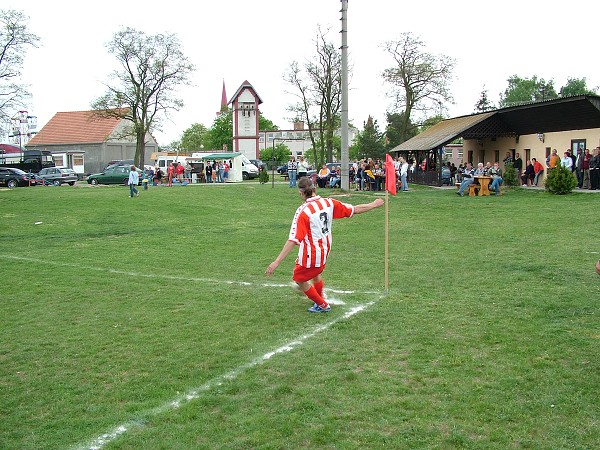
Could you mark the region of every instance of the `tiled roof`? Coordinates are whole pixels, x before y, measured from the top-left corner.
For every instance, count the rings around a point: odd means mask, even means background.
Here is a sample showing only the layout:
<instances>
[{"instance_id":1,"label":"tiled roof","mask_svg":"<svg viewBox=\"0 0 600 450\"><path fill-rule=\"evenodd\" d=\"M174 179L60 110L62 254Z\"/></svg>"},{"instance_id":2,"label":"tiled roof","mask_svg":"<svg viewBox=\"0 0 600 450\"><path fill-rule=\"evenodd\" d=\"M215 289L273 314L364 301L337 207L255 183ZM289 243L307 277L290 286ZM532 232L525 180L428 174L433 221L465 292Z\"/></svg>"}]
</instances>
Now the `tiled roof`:
<instances>
[{"instance_id":1,"label":"tiled roof","mask_svg":"<svg viewBox=\"0 0 600 450\"><path fill-rule=\"evenodd\" d=\"M76 111L72 112L58 112L52 118L33 138L29 140L28 145L74 144L89 143L100 143L105 141L110 135L122 119L110 117L110 118L99 117L94 111Z\"/></svg>"}]
</instances>

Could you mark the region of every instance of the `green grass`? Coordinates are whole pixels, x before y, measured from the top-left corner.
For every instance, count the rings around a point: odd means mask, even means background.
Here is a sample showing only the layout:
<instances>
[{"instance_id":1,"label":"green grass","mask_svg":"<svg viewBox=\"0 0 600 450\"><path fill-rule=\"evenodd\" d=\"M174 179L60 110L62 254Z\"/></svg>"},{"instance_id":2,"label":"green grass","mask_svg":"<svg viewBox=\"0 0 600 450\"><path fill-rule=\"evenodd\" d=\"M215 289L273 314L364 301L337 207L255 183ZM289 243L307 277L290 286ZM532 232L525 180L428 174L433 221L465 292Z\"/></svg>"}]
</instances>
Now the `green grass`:
<instances>
[{"instance_id":1,"label":"green grass","mask_svg":"<svg viewBox=\"0 0 600 450\"><path fill-rule=\"evenodd\" d=\"M389 295L384 296L384 208L334 223L334 247L325 273L326 287L345 291L328 294L343 303L326 315L308 315L309 302L284 285L290 282L294 259L291 254L269 280L263 273L285 243L294 211L301 202L298 192L283 185L245 183L237 185L152 188L131 200L125 187L39 187L0 191L0 270L3 294L0 303L0 449L81 448L124 424L126 432L95 443L108 449L274 448L361 448L592 449L600 446L598 393L600 389L600 278L593 272L600 248L599 222L600 195L588 194L561 196L518 189L500 197L460 198L452 191L418 187L390 199ZM375 194L350 192L343 200L354 204L371 201ZM343 316L359 305L366 308L350 317Z\"/></svg>"}]
</instances>

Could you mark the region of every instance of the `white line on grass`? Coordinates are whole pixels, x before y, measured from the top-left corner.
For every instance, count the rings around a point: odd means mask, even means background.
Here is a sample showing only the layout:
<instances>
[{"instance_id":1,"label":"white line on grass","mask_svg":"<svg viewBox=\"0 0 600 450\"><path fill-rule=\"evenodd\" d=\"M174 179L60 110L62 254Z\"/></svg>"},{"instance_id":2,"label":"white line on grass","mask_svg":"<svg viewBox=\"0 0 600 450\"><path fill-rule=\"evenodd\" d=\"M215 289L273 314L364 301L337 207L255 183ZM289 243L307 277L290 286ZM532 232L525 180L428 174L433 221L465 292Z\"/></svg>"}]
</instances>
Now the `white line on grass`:
<instances>
[{"instance_id":1,"label":"white line on grass","mask_svg":"<svg viewBox=\"0 0 600 450\"><path fill-rule=\"evenodd\" d=\"M34 258L3 254L0 254L0 258L10 259L46 265L52 265L62 267L69 267L84 270L96 271L129 276L134 277L138 277L154 279L164 279L168 280L192 282L213 283L222 283L232 285L274 287L290 287L292 284L272 283L254 283L236 280L228 280L197 277L188 277L172 275L146 273L126 271L117 269L98 267L64 262L52 261L48 261ZM342 294L351 294L355 293L362 294L370 294L381 295L381 292L369 291L351 291L347 290L325 289L332 292Z\"/></svg>"},{"instance_id":2,"label":"white line on grass","mask_svg":"<svg viewBox=\"0 0 600 450\"><path fill-rule=\"evenodd\" d=\"M326 330L341 320L347 319L375 304L379 300L375 300L352 308L342 315L328 322L318 326L312 331L289 342L228 372L209 381L204 384L176 397L157 407L139 414L139 418L120 424L111 430L98 436L84 444L80 444L74 448L81 449L98 450L133 429L143 427L145 419L174 410L200 397L201 394L232 380L236 379L242 373L266 362L275 356L289 352L302 345L309 339Z\"/></svg>"}]
</instances>

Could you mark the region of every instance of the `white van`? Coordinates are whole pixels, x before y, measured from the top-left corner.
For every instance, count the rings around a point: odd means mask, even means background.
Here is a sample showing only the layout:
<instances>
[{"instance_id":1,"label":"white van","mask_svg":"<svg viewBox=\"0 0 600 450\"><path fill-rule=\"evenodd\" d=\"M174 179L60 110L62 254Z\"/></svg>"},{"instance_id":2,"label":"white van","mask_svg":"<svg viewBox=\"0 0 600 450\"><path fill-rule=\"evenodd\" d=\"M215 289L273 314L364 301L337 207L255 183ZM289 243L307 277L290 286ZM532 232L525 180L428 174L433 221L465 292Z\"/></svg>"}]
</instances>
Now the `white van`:
<instances>
[{"instance_id":1,"label":"white van","mask_svg":"<svg viewBox=\"0 0 600 450\"><path fill-rule=\"evenodd\" d=\"M159 155L155 161L155 163L163 172L165 174L167 173L167 169L171 163L176 163L174 162L180 163L185 166L187 155Z\"/></svg>"},{"instance_id":2,"label":"white van","mask_svg":"<svg viewBox=\"0 0 600 450\"><path fill-rule=\"evenodd\" d=\"M252 163L246 156L242 154L241 156L242 164L242 174L244 180L258 178L259 174L259 168Z\"/></svg>"}]
</instances>

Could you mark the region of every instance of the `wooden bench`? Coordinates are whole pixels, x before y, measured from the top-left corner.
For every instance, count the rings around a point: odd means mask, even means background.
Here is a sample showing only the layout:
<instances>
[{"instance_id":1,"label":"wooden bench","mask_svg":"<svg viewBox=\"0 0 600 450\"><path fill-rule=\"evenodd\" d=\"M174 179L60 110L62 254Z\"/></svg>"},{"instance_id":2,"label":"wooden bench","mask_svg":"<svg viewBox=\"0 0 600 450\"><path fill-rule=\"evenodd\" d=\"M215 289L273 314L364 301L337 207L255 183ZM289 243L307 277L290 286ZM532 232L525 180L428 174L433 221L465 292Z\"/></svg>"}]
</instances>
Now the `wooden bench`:
<instances>
[{"instance_id":1,"label":"wooden bench","mask_svg":"<svg viewBox=\"0 0 600 450\"><path fill-rule=\"evenodd\" d=\"M469 196L476 196L477 194L477 190L481 189L480 188L480 185L476 183L472 183L474 184L469 185ZM459 187L460 189L461 184L462 183L457 182L455 185L458 191Z\"/></svg>"}]
</instances>

